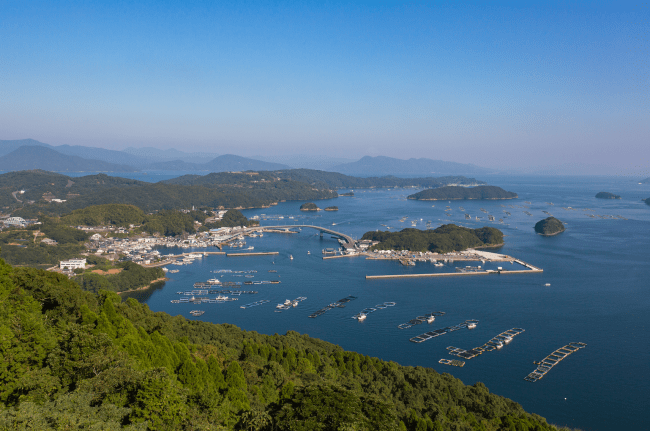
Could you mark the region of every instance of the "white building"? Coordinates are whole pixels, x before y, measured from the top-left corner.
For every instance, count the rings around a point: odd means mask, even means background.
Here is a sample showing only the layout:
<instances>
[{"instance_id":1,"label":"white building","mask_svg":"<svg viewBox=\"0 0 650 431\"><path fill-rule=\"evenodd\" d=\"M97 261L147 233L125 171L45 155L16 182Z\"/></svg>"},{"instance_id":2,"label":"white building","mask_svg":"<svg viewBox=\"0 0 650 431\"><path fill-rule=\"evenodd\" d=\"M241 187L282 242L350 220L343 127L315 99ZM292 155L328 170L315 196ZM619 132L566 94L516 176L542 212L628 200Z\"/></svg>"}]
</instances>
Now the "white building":
<instances>
[{"instance_id":1,"label":"white building","mask_svg":"<svg viewBox=\"0 0 650 431\"><path fill-rule=\"evenodd\" d=\"M72 259L65 261L60 261L60 268L63 269L74 269L78 268L85 269L86 264L86 260L85 258L83 259Z\"/></svg>"}]
</instances>

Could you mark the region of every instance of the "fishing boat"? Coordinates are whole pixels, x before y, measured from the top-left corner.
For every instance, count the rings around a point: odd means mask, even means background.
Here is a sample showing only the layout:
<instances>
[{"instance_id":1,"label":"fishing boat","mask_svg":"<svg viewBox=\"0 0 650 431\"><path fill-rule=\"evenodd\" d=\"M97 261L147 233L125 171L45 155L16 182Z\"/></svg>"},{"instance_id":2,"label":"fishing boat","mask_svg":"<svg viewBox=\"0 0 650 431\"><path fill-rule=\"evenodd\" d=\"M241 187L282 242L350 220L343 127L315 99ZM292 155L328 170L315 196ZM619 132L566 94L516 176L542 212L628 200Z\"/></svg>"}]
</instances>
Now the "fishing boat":
<instances>
[{"instance_id":1,"label":"fishing boat","mask_svg":"<svg viewBox=\"0 0 650 431\"><path fill-rule=\"evenodd\" d=\"M358 317L357 318L358 321L362 321L366 319L367 315L363 313L360 313Z\"/></svg>"},{"instance_id":2,"label":"fishing boat","mask_svg":"<svg viewBox=\"0 0 650 431\"><path fill-rule=\"evenodd\" d=\"M289 256L290 260L293 260L293 256L291 255Z\"/></svg>"},{"instance_id":3,"label":"fishing boat","mask_svg":"<svg viewBox=\"0 0 650 431\"><path fill-rule=\"evenodd\" d=\"M432 316L427 317L427 323L429 323L429 324L434 322L435 320L435 316L431 315Z\"/></svg>"}]
</instances>

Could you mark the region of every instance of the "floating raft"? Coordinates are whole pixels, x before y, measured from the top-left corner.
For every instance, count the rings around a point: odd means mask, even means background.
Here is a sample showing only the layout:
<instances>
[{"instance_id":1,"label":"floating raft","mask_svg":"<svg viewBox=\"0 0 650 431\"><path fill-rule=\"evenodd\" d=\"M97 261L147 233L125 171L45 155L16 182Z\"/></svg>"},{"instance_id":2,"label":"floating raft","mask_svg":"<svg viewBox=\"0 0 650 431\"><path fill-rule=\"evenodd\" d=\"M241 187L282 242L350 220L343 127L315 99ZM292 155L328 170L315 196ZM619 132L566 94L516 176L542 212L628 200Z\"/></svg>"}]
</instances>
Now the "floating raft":
<instances>
[{"instance_id":1,"label":"floating raft","mask_svg":"<svg viewBox=\"0 0 650 431\"><path fill-rule=\"evenodd\" d=\"M446 313L442 311L436 311L434 312L428 313L411 320L406 323L403 323L398 326L399 329L407 329L415 325L426 323L430 317L437 317L445 315Z\"/></svg>"},{"instance_id":2,"label":"floating raft","mask_svg":"<svg viewBox=\"0 0 650 431\"><path fill-rule=\"evenodd\" d=\"M357 297L351 295L347 297L342 299L336 302L332 303L331 303L325 307L309 315L310 318L315 318L332 309L337 307L340 308L344 308L346 303L351 301L357 299Z\"/></svg>"},{"instance_id":3,"label":"floating raft","mask_svg":"<svg viewBox=\"0 0 650 431\"><path fill-rule=\"evenodd\" d=\"M499 349L508 344L517 335L525 331L523 328L513 328L512 329L505 331L494 337L482 346L468 350L464 350L453 346L447 347L449 354L467 359L471 359L482 354L483 353Z\"/></svg>"},{"instance_id":4,"label":"floating raft","mask_svg":"<svg viewBox=\"0 0 650 431\"><path fill-rule=\"evenodd\" d=\"M454 326L450 326L432 331L410 338L409 342L410 341L416 343L421 343L428 340L445 334L451 332L462 329L467 328L470 322L479 322L475 320L469 320Z\"/></svg>"},{"instance_id":5,"label":"floating raft","mask_svg":"<svg viewBox=\"0 0 650 431\"><path fill-rule=\"evenodd\" d=\"M572 342L556 350L541 361L539 362L534 362L539 365L536 370L532 372L523 379L531 382L535 382L540 379L552 368L571 354L580 349L586 347L586 344L581 342Z\"/></svg>"},{"instance_id":6,"label":"floating raft","mask_svg":"<svg viewBox=\"0 0 650 431\"><path fill-rule=\"evenodd\" d=\"M465 362L460 360L440 359L439 362L441 364L450 365L459 367L463 367L465 364Z\"/></svg>"},{"instance_id":7,"label":"floating raft","mask_svg":"<svg viewBox=\"0 0 650 431\"><path fill-rule=\"evenodd\" d=\"M259 301L258 301L240 306L240 308L242 308L243 309L257 306L270 302L269 300L261 300Z\"/></svg>"},{"instance_id":8,"label":"floating raft","mask_svg":"<svg viewBox=\"0 0 650 431\"><path fill-rule=\"evenodd\" d=\"M370 307L363 310L357 314L351 317L354 319L358 319L362 315L360 314L368 315L368 314L378 310L383 309L394 306L397 304L394 302L384 302L386 303L375 305L374 308Z\"/></svg>"}]
</instances>

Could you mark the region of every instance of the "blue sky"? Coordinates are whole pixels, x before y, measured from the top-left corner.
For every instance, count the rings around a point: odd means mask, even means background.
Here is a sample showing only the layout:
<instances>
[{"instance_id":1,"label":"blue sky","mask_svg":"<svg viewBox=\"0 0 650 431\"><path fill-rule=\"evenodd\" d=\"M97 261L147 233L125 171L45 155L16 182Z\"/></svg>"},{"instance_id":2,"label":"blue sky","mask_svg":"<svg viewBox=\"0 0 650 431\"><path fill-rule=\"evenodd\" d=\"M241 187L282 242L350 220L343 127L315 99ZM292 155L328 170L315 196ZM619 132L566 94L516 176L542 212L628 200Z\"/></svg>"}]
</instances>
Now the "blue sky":
<instances>
[{"instance_id":1,"label":"blue sky","mask_svg":"<svg viewBox=\"0 0 650 431\"><path fill-rule=\"evenodd\" d=\"M96 146L118 149L145 146L248 155L304 153L353 158L369 155L420 157L469 162L492 167L579 164L603 165L619 171L637 166L650 168L650 105L648 97L648 29L650 25L648 3L581 1L536 2L378 1L193 2L73 1L22 2L0 1L0 139L34 138L47 143Z\"/></svg>"}]
</instances>

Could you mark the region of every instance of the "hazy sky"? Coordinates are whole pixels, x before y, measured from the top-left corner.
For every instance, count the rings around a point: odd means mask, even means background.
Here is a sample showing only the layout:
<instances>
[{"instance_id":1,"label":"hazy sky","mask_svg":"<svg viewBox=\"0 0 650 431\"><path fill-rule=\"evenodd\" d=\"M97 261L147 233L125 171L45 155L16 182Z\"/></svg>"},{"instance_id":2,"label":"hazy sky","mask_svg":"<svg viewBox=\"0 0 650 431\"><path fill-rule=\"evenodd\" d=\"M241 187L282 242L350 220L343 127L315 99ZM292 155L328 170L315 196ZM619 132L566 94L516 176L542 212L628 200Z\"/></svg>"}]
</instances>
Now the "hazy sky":
<instances>
[{"instance_id":1,"label":"hazy sky","mask_svg":"<svg viewBox=\"0 0 650 431\"><path fill-rule=\"evenodd\" d=\"M211 1L147 2L51 1L0 1L0 139L33 138L47 143L95 146L116 149L145 146L246 155L300 153L326 154L354 159L365 155L420 157L469 162L494 168L511 165L598 164L623 169L650 168L649 43L650 12L647 2L593 1L524 2L394 1Z\"/></svg>"}]
</instances>

